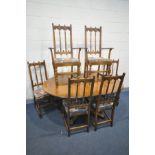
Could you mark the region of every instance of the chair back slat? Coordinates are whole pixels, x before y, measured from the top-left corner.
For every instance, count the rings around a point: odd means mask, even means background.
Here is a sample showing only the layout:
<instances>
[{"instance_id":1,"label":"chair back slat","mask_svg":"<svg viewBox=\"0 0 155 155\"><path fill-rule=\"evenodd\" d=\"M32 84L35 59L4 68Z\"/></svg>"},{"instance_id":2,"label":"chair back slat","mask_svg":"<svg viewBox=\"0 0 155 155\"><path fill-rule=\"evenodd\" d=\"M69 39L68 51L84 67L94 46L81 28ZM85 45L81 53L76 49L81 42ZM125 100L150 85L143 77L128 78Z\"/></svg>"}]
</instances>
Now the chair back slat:
<instances>
[{"instance_id":1,"label":"chair back slat","mask_svg":"<svg viewBox=\"0 0 155 155\"><path fill-rule=\"evenodd\" d=\"M95 52L96 50L96 30L95 32Z\"/></svg>"},{"instance_id":2,"label":"chair back slat","mask_svg":"<svg viewBox=\"0 0 155 155\"><path fill-rule=\"evenodd\" d=\"M110 78L108 81L107 79L107 83L106 94L104 95L107 95L109 89L109 85L111 81Z\"/></svg>"},{"instance_id":3,"label":"chair back slat","mask_svg":"<svg viewBox=\"0 0 155 155\"><path fill-rule=\"evenodd\" d=\"M86 81L84 81L84 87L83 85L84 88L83 95L85 98L85 93L86 85Z\"/></svg>"},{"instance_id":4,"label":"chair back slat","mask_svg":"<svg viewBox=\"0 0 155 155\"><path fill-rule=\"evenodd\" d=\"M28 61L28 66L29 72L31 83L31 84L33 91L35 87L37 87L42 86L43 82L47 80L48 80L47 72L46 67L45 61L39 62L40 61L36 62L30 63ZM43 78L44 77L46 78Z\"/></svg>"},{"instance_id":5,"label":"chair back slat","mask_svg":"<svg viewBox=\"0 0 155 155\"><path fill-rule=\"evenodd\" d=\"M67 42L66 33L66 29L64 30L65 42L65 51L67 51Z\"/></svg>"},{"instance_id":6,"label":"chair back slat","mask_svg":"<svg viewBox=\"0 0 155 155\"><path fill-rule=\"evenodd\" d=\"M78 87L79 89L78 85L79 87L79 82L77 80L76 87L76 102L78 98Z\"/></svg>"},{"instance_id":7,"label":"chair back slat","mask_svg":"<svg viewBox=\"0 0 155 155\"><path fill-rule=\"evenodd\" d=\"M60 51L62 51L61 42L61 30L59 28L59 37L60 47ZM60 26L60 25L59 24L59 26Z\"/></svg>"},{"instance_id":8,"label":"chair back slat","mask_svg":"<svg viewBox=\"0 0 155 155\"><path fill-rule=\"evenodd\" d=\"M53 38L54 54L55 58L57 55L61 55L65 54L68 55L68 54L72 56L72 25L68 26L65 25L63 26L59 24L60 25L54 25L52 22L53 34Z\"/></svg>"},{"instance_id":9,"label":"chair back slat","mask_svg":"<svg viewBox=\"0 0 155 155\"><path fill-rule=\"evenodd\" d=\"M92 32L90 32L90 52L92 49L91 50L92 45L92 39L91 41L92 37Z\"/></svg>"},{"instance_id":10,"label":"chair back slat","mask_svg":"<svg viewBox=\"0 0 155 155\"><path fill-rule=\"evenodd\" d=\"M117 80L115 79L114 78L114 82L111 93L113 93L115 86Z\"/></svg>"},{"instance_id":11,"label":"chair back slat","mask_svg":"<svg viewBox=\"0 0 155 155\"><path fill-rule=\"evenodd\" d=\"M118 75L118 71L119 63L119 59L117 60L113 60L112 63L111 67L111 71L110 75Z\"/></svg>"},{"instance_id":12,"label":"chair back slat","mask_svg":"<svg viewBox=\"0 0 155 155\"><path fill-rule=\"evenodd\" d=\"M45 77L46 79L44 80L48 80L47 67L46 66L45 59L43 62L43 67L45 71Z\"/></svg>"},{"instance_id":13,"label":"chair back slat","mask_svg":"<svg viewBox=\"0 0 155 155\"><path fill-rule=\"evenodd\" d=\"M102 44L102 27L100 27L100 34L99 41L100 53L100 57L101 55L101 50L102 46L101 48Z\"/></svg>"},{"instance_id":14,"label":"chair back slat","mask_svg":"<svg viewBox=\"0 0 155 155\"><path fill-rule=\"evenodd\" d=\"M38 83L38 78L36 69L36 65L34 65L34 67L36 79L37 85Z\"/></svg>"},{"instance_id":15,"label":"chair back slat","mask_svg":"<svg viewBox=\"0 0 155 155\"><path fill-rule=\"evenodd\" d=\"M39 68L40 72L41 81L43 84L43 80L41 68L41 64L39 64Z\"/></svg>"},{"instance_id":16,"label":"chair back slat","mask_svg":"<svg viewBox=\"0 0 155 155\"><path fill-rule=\"evenodd\" d=\"M72 58L73 56L72 47L73 49L72 42L72 25L70 23L70 44L71 54Z\"/></svg>"}]
</instances>

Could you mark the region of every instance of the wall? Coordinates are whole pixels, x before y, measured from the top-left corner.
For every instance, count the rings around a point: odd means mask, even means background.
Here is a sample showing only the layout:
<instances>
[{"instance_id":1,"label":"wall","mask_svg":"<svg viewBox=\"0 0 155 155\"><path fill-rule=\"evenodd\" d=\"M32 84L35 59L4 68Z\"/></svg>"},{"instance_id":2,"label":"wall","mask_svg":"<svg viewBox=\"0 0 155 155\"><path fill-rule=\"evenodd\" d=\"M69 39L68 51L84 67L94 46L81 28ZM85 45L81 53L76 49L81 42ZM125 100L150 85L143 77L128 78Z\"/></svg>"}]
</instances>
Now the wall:
<instances>
[{"instance_id":1,"label":"wall","mask_svg":"<svg viewBox=\"0 0 155 155\"><path fill-rule=\"evenodd\" d=\"M27 0L26 24L27 30L26 35L26 56L27 61L46 60L49 77L53 76L53 70L51 62L50 52L47 48L52 46L52 30L51 23L57 24L61 24L65 25L72 24L73 30L73 47L84 47L84 25L97 27L102 26L103 36L102 43L103 41L103 47L113 47L115 48L112 53L112 58L120 59L119 73L126 72L126 77L124 83L124 87L129 87L129 32L128 28L129 24L128 17L129 13L128 0L43 0ZM32 93L28 71L26 67L27 74L26 81L27 84L26 97L28 99L32 98Z\"/></svg>"}]
</instances>

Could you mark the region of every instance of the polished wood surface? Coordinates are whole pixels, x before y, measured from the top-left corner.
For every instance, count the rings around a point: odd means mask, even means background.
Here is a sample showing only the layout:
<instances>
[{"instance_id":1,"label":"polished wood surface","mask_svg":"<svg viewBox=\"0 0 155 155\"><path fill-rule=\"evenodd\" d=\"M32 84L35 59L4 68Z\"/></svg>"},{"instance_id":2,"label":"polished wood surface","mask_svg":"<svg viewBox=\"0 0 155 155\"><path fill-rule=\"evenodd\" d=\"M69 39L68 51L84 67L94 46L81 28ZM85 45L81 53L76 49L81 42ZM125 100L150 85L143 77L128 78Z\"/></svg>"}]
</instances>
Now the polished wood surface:
<instances>
[{"instance_id":1,"label":"polished wood surface","mask_svg":"<svg viewBox=\"0 0 155 155\"><path fill-rule=\"evenodd\" d=\"M68 96L68 76L67 76L63 75L65 76L60 76L59 78L59 82L57 85L54 77L49 79L43 83L43 87L44 91L53 96L56 96L62 98L67 98ZM99 90L101 81L100 79L96 80L95 80L93 92L93 96L97 96L99 94ZM105 94L106 92L106 88L107 88L106 86L108 85L108 81L104 83L103 86L102 94ZM75 96L76 90L76 85L73 85L72 87L72 91L71 96ZM87 84L86 89L85 95L87 98L90 94L90 92L88 91L90 86L88 85ZM108 93L112 93L111 92L113 88L113 82L115 81L112 81L109 86ZM79 89L79 92L78 97L81 97L83 92L81 91L80 91L83 87L83 85L81 84L78 89ZM116 92L118 88L119 85L119 81L117 81L115 85L114 92Z\"/></svg>"}]
</instances>

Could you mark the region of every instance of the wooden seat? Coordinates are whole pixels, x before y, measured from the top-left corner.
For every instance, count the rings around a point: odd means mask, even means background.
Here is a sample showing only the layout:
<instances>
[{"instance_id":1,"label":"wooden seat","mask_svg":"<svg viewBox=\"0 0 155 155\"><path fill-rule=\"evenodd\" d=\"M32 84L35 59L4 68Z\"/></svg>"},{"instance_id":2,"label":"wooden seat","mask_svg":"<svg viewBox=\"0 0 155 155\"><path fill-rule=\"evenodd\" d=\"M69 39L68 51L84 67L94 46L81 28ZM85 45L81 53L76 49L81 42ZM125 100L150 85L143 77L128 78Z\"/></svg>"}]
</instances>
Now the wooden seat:
<instances>
[{"instance_id":1,"label":"wooden seat","mask_svg":"<svg viewBox=\"0 0 155 155\"><path fill-rule=\"evenodd\" d=\"M63 100L64 114L64 118L66 127L68 132L68 135L69 137L71 132L76 130L86 128L88 132L89 131L90 117L90 107L92 96L94 83L95 77L87 78L76 78L68 79L68 98ZM78 124L74 123L78 116L78 118L83 115L83 119L85 116L86 120L83 122ZM86 92L89 93L89 101L85 96Z\"/></svg>"},{"instance_id":2,"label":"wooden seat","mask_svg":"<svg viewBox=\"0 0 155 155\"><path fill-rule=\"evenodd\" d=\"M36 99L41 99L49 95L41 88L39 88L33 91L33 92Z\"/></svg>"},{"instance_id":3,"label":"wooden seat","mask_svg":"<svg viewBox=\"0 0 155 155\"><path fill-rule=\"evenodd\" d=\"M111 65L112 61L111 59L106 59L102 57L94 58L96 57L90 57L88 58L88 62L90 65L103 64L107 64Z\"/></svg>"},{"instance_id":4,"label":"wooden seat","mask_svg":"<svg viewBox=\"0 0 155 155\"><path fill-rule=\"evenodd\" d=\"M30 75L31 84L34 97L34 101L35 107L38 113L39 117L42 117L42 108L43 108L48 105L49 105L50 101L50 96L43 90L42 86L44 81L48 80L47 72L46 67L45 61L41 61L43 62L36 62L30 63L28 62L29 75Z\"/></svg>"},{"instance_id":5,"label":"wooden seat","mask_svg":"<svg viewBox=\"0 0 155 155\"><path fill-rule=\"evenodd\" d=\"M80 59L80 54L81 48L73 48L72 41L72 25L68 26L66 26L56 25L52 24L53 32L53 48L49 48L51 52L52 64L54 69L54 73L57 84L58 82L58 76L61 75L68 74L66 75L71 75L76 74L77 76L80 75L80 64L81 66ZM71 70L67 72L58 72L58 67L66 67L69 66L71 67ZM76 66L77 68L77 70L75 71L73 70L73 66ZM75 52L76 49L77 52ZM74 50L74 53L73 51Z\"/></svg>"},{"instance_id":6,"label":"wooden seat","mask_svg":"<svg viewBox=\"0 0 155 155\"><path fill-rule=\"evenodd\" d=\"M63 65L67 66L70 66L75 65L73 66L79 65L79 59L73 58L55 58L54 60L56 65L62 66L60 65L65 66Z\"/></svg>"},{"instance_id":7,"label":"wooden seat","mask_svg":"<svg viewBox=\"0 0 155 155\"><path fill-rule=\"evenodd\" d=\"M111 52L113 48L102 48L102 27L98 28L95 27L95 28L85 26L85 68L84 72L86 77L92 73L92 69L91 71L93 65L97 65L98 67L95 72L99 74L100 72L104 72L107 70L100 69L100 66L105 65L109 66L107 67L108 69L110 65L111 67L112 61L111 57L110 59L111 53ZM106 58L105 54L102 53L107 50L108 51L108 55ZM109 71L108 72L109 74Z\"/></svg>"},{"instance_id":8,"label":"wooden seat","mask_svg":"<svg viewBox=\"0 0 155 155\"><path fill-rule=\"evenodd\" d=\"M98 126L109 123L113 126L114 115L115 107L119 99L119 97L123 82L125 75L125 73L121 74L123 75L117 76L105 76L101 74L100 73L101 79L101 81L99 93L97 97L95 98L94 98L92 106L92 111L94 118L93 116L92 122L94 126L96 132ZM115 84L119 81L119 85L117 85L117 89L116 86ZM116 89L118 90L114 93L114 89ZM111 85L112 85L112 87L108 87ZM112 93L107 93L110 91ZM104 84L104 88L103 86Z\"/></svg>"}]
</instances>

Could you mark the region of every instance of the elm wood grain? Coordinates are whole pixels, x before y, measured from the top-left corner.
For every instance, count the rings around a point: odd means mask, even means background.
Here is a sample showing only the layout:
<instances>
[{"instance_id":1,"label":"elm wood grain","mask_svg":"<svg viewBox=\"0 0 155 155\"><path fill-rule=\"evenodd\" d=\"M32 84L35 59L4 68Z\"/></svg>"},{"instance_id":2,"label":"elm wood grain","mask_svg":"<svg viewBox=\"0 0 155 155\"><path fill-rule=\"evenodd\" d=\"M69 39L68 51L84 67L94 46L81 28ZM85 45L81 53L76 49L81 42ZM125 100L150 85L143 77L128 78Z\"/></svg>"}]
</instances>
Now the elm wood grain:
<instances>
[{"instance_id":1,"label":"elm wood grain","mask_svg":"<svg viewBox=\"0 0 155 155\"><path fill-rule=\"evenodd\" d=\"M44 91L53 96L59 97L62 98L68 98L68 76L64 75L63 76L59 76L59 84L56 84L55 78L54 77L49 79L43 83L43 87ZM95 80L94 85L93 92L92 96L96 96L98 95L101 81L102 80L98 78L98 79ZM72 88L71 95L72 97L75 96L76 90L76 85L73 85ZM78 97L82 97L83 94L82 93L80 90L84 87L82 85L78 87L79 91ZM113 88L113 82L111 82L109 86L108 93L110 93ZM85 91L86 91L85 94L86 97L89 97L90 94L89 93L87 87L89 88L89 87L87 84ZM101 93L105 94L106 92L106 90L104 88L109 84L105 82L103 86L103 92ZM119 87L119 82L116 82L114 90L115 93L117 90L118 85Z\"/></svg>"},{"instance_id":2,"label":"elm wood grain","mask_svg":"<svg viewBox=\"0 0 155 155\"><path fill-rule=\"evenodd\" d=\"M72 25L68 26L65 25L63 26L59 24L60 25L54 25L52 22L53 34L53 47L49 48L51 52L52 66L53 64L54 73L57 85L58 83L58 76L61 75L70 74L72 76L74 74L80 75L80 68L81 64L80 59L80 54L81 48L73 48L72 37ZM64 66L69 66L71 67L71 71L67 72L58 73L58 67L66 67ZM78 57L76 58L74 57L73 50L78 50ZM77 66L77 71L75 72L73 72L73 66ZM64 55L68 55L71 57L69 58L65 59ZM67 31L69 34L69 40L67 40ZM57 38L56 31L58 31L58 40ZM62 59L58 58L58 56L61 56ZM64 35L64 40L62 37L63 33ZM64 49L63 47L64 44Z\"/></svg>"},{"instance_id":3,"label":"elm wood grain","mask_svg":"<svg viewBox=\"0 0 155 155\"><path fill-rule=\"evenodd\" d=\"M97 76L100 72L104 72L105 73L107 71L107 74L109 74L108 68L110 67L107 67L107 70L102 70L100 70L100 66L103 65L105 65L105 62L109 61L110 64L111 62L112 61L110 57L111 57L111 52L113 48L102 48L102 27L98 28L94 27L89 27L85 26L85 64L84 71L85 77L90 75L92 73L91 68L93 65L97 65L98 66L98 70L96 70ZM103 54L105 53L101 52L104 50L108 50L108 58L105 59L104 55ZM92 33L96 33L94 34L95 36L94 41L95 45L93 46L95 46L93 49ZM93 60L90 59L89 58L91 55L97 55L99 56L95 58L94 56L93 56ZM99 33L99 39L97 42L97 33ZM90 36L90 40L88 40L88 35ZM97 46L97 45L99 45L98 49ZM95 60L96 58L96 61L93 61Z\"/></svg>"}]
</instances>

